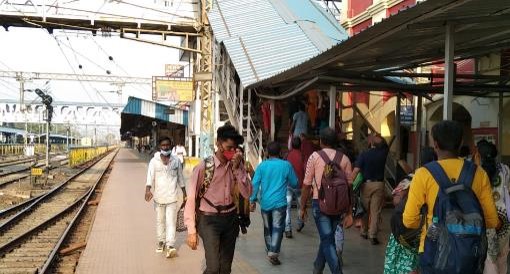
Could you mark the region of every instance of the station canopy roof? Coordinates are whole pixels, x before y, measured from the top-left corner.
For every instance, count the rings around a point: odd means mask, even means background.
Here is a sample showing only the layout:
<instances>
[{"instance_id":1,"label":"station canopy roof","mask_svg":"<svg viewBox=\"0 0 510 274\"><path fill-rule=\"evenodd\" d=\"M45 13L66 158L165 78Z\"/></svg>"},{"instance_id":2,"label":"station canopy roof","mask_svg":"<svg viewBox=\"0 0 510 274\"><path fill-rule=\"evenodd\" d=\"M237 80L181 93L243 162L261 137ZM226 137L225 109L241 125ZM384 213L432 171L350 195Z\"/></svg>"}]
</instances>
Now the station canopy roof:
<instances>
[{"instance_id":1,"label":"station canopy roof","mask_svg":"<svg viewBox=\"0 0 510 274\"><path fill-rule=\"evenodd\" d=\"M328 13L313 0L215 0L212 8L209 12L208 16L216 41L223 44L239 76L242 85L246 86L270 77L315 56L348 38L346 31L341 27L333 16Z\"/></svg>"},{"instance_id":2,"label":"station canopy roof","mask_svg":"<svg viewBox=\"0 0 510 274\"><path fill-rule=\"evenodd\" d=\"M24 130L12 128L4 127L0 127L0 133L14 134L17 135L25 135L26 132Z\"/></svg>"},{"instance_id":3,"label":"station canopy roof","mask_svg":"<svg viewBox=\"0 0 510 274\"><path fill-rule=\"evenodd\" d=\"M146 135L144 134L150 133L152 126L153 128L152 122L161 123L169 123L174 125L187 126L188 124L188 110L182 109L177 107L138 98L130 96L126 105L121 114L121 135L130 132L137 136Z\"/></svg>"},{"instance_id":4,"label":"station canopy roof","mask_svg":"<svg viewBox=\"0 0 510 274\"><path fill-rule=\"evenodd\" d=\"M455 60L471 58L493 52L497 52L510 47L510 1L492 0L427 0L400 12L378 23L322 53L278 74L247 86L247 88L255 88L259 91L269 88L294 86L293 90L308 86L312 83L333 84L346 90L369 90L404 91L416 93L425 93L442 92L443 86L396 82L400 76L425 77L405 72L405 69L440 62L444 59L447 24L454 24ZM509 86L504 85L510 80L509 76L479 76L483 81L471 81L467 83L456 83L454 90L457 94L476 94L482 91L510 91Z\"/></svg>"}]
</instances>

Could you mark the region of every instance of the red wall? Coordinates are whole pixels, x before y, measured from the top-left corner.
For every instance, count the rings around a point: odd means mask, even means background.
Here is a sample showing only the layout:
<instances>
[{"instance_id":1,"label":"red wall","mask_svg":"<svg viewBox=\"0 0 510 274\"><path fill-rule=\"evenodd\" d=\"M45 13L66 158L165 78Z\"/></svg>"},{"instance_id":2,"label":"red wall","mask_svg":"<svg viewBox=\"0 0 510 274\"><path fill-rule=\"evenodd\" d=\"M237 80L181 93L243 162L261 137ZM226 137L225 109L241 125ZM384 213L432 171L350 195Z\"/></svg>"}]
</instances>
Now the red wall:
<instances>
[{"instance_id":1,"label":"red wall","mask_svg":"<svg viewBox=\"0 0 510 274\"><path fill-rule=\"evenodd\" d=\"M372 26L372 18L370 18L352 27L351 33L349 34L354 35L358 33L371 26Z\"/></svg>"},{"instance_id":2,"label":"red wall","mask_svg":"<svg viewBox=\"0 0 510 274\"><path fill-rule=\"evenodd\" d=\"M347 104L345 105L351 106L353 102L358 103L363 103L369 106L369 100L370 96L368 92L348 92Z\"/></svg>"},{"instance_id":3,"label":"red wall","mask_svg":"<svg viewBox=\"0 0 510 274\"><path fill-rule=\"evenodd\" d=\"M397 13L398 13L399 10L404 9L407 7L410 7L415 5L416 4L416 0L404 0L404 1L387 9L387 17L388 17Z\"/></svg>"},{"instance_id":4,"label":"red wall","mask_svg":"<svg viewBox=\"0 0 510 274\"><path fill-rule=\"evenodd\" d=\"M348 18L352 18L361 13L365 11L373 2L372 0L349 0L348 3L348 11L347 16Z\"/></svg>"}]
</instances>

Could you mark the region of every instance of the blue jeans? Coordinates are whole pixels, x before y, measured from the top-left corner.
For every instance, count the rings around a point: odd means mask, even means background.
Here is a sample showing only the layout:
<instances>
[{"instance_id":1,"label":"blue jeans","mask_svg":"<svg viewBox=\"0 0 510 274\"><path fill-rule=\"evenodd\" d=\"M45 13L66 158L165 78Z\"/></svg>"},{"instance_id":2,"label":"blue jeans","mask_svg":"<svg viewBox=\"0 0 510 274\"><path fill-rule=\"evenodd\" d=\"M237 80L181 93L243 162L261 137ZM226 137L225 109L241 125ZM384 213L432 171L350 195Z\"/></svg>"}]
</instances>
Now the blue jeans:
<instances>
[{"instance_id":1,"label":"blue jeans","mask_svg":"<svg viewBox=\"0 0 510 274\"><path fill-rule=\"evenodd\" d=\"M322 273L326 263L327 263L332 274L341 274L342 272L338 257L336 252L335 233L340 220L340 216L332 216L323 214L320 210L318 200L314 199L312 202L312 211L319 234L320 240L319 249L314 264L314 273Z\"/></svg>"},{"instance_id":2,"label":"blue jeans","mask_svg":"<svg viewBox=\"0 0 510 274\"><path fill-rule=\"evenodd\" d=\"M287 206L285 224L285 231L292 231L291 218L291 203L293 198L297 199L296 200L298 212L297 223L298 227L302 225L304 223L301 219L301 205L301 189L299 189L287 188Z\"/></svg>"},{"instance_id":3,"label":"blue jeans","mask_svg":"<svg viewBox=\"0 0 510 274\"><path fill-rule=\"evenodd\" d=\"M268 256L278 255L280 251L281 244L283 237L285 217L286 215L286 206L267 211L261 209L261 213L263 221L264 229L264 237Z\"/></svg>"},{"instance_id":4,"label":"blue jeans","mask_svg":"<svg viewBox=\"0 0 510 274\"><path fill-rule=\"evenodd\" d=\"M342 224L339 224L336 229L335 234L335 242L337 254L341 255L343 251L344 239L344 232Z\"/></svg>"}]
</instances>

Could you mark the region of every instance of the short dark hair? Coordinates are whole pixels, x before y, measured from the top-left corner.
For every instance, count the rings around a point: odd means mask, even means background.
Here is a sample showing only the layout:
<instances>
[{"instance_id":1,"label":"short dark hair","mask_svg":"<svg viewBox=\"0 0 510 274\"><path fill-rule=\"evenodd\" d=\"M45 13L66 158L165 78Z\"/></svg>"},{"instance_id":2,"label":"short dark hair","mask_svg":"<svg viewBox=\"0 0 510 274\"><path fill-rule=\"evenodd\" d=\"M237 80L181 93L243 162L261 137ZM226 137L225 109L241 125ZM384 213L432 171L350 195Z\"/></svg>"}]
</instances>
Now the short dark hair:
<instances>
[{"instance_id":1,"label":"short dark hair","mask_svg":"<svg viewBox=\"0 0 510 274\"><path fill-rule=\"evenodd\" d=\"M305 109L305 105L301 102L299 102L298 107L298 108L300 111L304 111Z\"/></svg>"},{"instance_id":2,"label":"short dark hair","mask_svg":"<svg viewBox=\"0 0 510 274\"><path fill-rule=\"evenodd\" d=\"M431 147L424 147L421 152L420 159L420 165L422 166L430 162L437 160L437 156L433 148Z\"/></svg>"},{"instance_id":3,"label":"short dark hair","mask_svg":"<svg viewBox=\"0 0 510 274\"><path fill-rule=\"evenodd\" d=\"M238 145L244 143L244 139L237 131L235 127L229 124L225 124L217 129L217 139L221 141L226 141L230 139L234 141L236 145Z\"/></svg>"},{"instance_id":4,"label":"short dark hair","mask_svg":"<svg viewBox=\"0 0 510 274\"><path fill-rule=\"evenodd\" d=\"M169 141L170 143L171 144L172 144L172 140L167 136L163 137L162 136L159 140L159 144L160 144L165 141Z\"/></svg>"},{"instance_id":5,"label":"short dark hair","mask_svg":"<svg viewBox=\"0 0 510 274\"><path fill-rule=\"evenodd\" d=\"M327 128L322 129L320 133L320 140L322 144L331 147L335 147L337 142L337 136L335 130L329 127L325 127Z\"/></svg>"},{"instance_id":6,"label":"short dark hair","mask_svg":"<svg viewBox=\"0 0 510 274\"><path fill-rule=\"evenodd\" d=\"M301 146L301 139L298 137L293 137L291 141L291 145L293 149L299 149Z\"/></svg>"},{"instance_id":7,"label":"short dark hair","mask_svg":"<svg viewBox=\"0 0 510 274\"><path fill-rule=\"evenodd\" d=\"M432 127L431 132L433 140L438 144L439 149L458 155L460 147L462 143L463 132L463 128L460 123L455 121L446 120L437 123Z\"/></svg>"},{"instance_id":8,"label":"short dark hair","mask_svg":"<svg viewBox=\"0 0 510 274\"><path fill-rule=\"evenodd\" d=\"M463 158L467 157L471 154L469 146L465 145L461 146L461 147L459 151L459 156Z\"/></svg>"},{"instance_id":9,"label":"short dark hair","mask_svg":"<svg viewBox=\"0 0 510 274\"><path fill-rule=\"evenodd\" d=\"M277 142L270 142L267 146L267 151L270 157L271 156L279 156L281 151L281 145Z\"/></svg>"}]
</instances>

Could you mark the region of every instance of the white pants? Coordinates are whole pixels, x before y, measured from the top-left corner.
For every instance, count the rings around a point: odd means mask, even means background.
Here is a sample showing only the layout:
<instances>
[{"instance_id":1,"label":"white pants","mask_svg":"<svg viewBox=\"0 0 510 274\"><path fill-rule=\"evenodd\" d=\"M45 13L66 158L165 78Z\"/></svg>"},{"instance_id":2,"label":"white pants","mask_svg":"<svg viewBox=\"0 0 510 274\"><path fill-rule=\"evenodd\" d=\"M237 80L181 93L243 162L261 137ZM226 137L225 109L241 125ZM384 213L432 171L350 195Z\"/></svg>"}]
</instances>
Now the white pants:
<instances>
[{"instance_id":1,"label":"white pants","mask_svg":"<svg viewBox=\"0 0 510 274\"><path fill-rule=\"evenodd\" d=\"M156 220L157 238L158 242L164 242L168 246L174 246L175 244L176 233L177 211L177 203L176 202L169 204L159 204L155 203L156 216Z\"/></svg>"},{"instance_id":2,"label":"white pants","mask_svg":"<svg viewBox=\"0 0 510 274\"><path fill-rule=\"evenodd\" d=\"M485 263L484 274L506 274L507 272L507 258L509 251L509 237L507 236L503 238L499 241L500 246L500 250L497 258L494 262L488 255Z\"/></svg>"}]
</instances>

